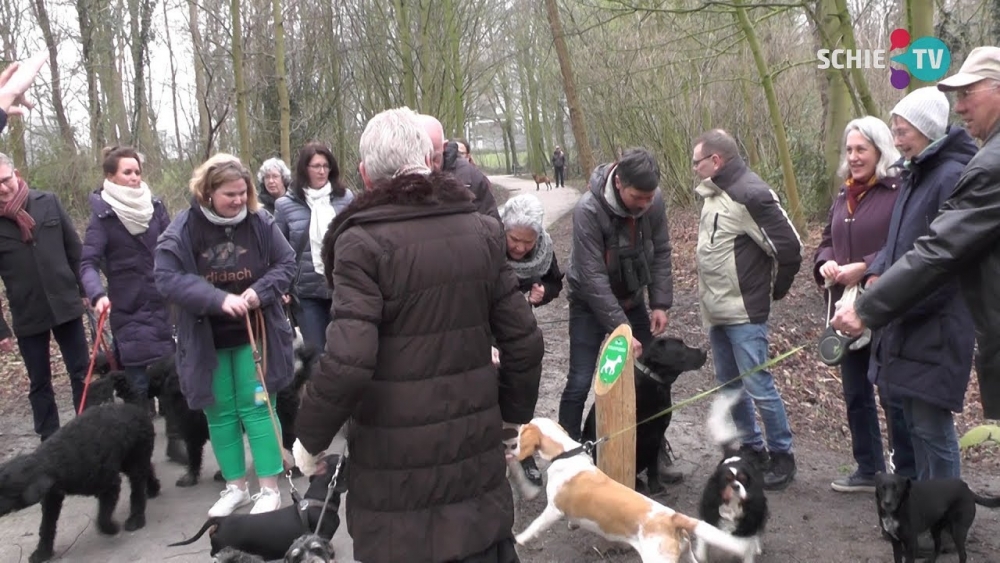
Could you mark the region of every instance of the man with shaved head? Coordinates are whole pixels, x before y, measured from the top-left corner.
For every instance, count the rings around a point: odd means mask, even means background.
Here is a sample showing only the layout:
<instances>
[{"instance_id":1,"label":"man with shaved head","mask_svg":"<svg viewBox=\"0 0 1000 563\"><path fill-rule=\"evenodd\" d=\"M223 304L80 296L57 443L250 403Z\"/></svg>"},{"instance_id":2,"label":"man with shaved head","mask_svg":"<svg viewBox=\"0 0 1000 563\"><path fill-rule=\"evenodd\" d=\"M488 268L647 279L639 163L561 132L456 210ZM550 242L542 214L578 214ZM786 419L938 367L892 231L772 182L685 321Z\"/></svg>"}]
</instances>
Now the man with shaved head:
<instances>
[{"instance_id":1,"label":"man with shaved head","mask_svg":"<svg viewBox=\"0 0 1000 563\"><path fill-rule=\"evenodd\" d=\"M449 171L457 180L473 192L479 213L492 217L501 222L495 199L492 193L490 182L483 173L465 158L457 157L454 170ZM435 171L440 171L442 167L444 147L444 134L443 127L440 121L432 116L424 114L418 114L418 119L430 137L434 151L432 165Z\"/></svg>"}]
</instances>

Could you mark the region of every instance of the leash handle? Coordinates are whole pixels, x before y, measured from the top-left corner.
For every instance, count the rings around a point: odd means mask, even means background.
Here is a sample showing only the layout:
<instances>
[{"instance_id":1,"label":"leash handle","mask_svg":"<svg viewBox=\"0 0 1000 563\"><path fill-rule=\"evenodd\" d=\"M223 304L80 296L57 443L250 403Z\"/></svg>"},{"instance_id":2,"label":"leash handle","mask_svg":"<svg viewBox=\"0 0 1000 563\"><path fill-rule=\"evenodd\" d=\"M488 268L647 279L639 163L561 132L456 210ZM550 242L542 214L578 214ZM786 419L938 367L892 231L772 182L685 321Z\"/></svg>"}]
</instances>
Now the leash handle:
<instances>
[{"instance_id":1,"label":"leash handle","mask_svg":"<svg viewBox=\"0 0 1000 563\"><path fill-rule=\"evenodd\" d=\"M110 307L102 312L98 320L97 327L97 332L94 341L93 348L83 390L77 415L81 415L84 409L87 395L92 378L98 352L100 346L103 341L103 330L104 324L107 318ZM109 355L109 362L114 360Z\"/></svg>"},{"instance_id":2,"label":"leash handle","mask_svg":"<svg viewBox=\"0 0 1000 563\"><path fill-rule=\"evenodd\" d=\"M111 335L112 341L111 343L103 339L104 332L95 327L95 317L92 309L86 308L87 317L90 328L92 340L97 343L98 339L97 336L99 332L102 336L101 343L101 350L105 352L109 366L112 371L118 371L119 368L115 356L112 352L113 344L113 335Z\"/></svg>"}]
</instances>

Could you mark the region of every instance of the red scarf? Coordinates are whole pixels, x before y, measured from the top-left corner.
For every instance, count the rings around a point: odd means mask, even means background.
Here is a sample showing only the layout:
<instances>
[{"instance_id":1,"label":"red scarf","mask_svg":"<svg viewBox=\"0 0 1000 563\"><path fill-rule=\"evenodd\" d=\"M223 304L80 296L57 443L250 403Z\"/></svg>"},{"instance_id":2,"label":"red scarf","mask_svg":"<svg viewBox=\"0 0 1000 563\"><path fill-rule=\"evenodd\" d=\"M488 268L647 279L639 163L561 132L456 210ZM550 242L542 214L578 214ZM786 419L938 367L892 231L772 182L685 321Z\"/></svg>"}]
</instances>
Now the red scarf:
<instances>
[{"instance_id":1,"label":"red scarf","mask_svg":"<svg viewBox=\"0 0 1000 563\"><path fill-rule=\"evenodd\" d=\"M845 182L847 190L847 208L849 216L853 215L859 204L869 189L875 185L878 181L877 177L873 175L871 179L864 183L857 182L853 178L849 177Z\"/></svg>"},{"instance_id":2,"label":"red scarf","mask_svg":"<svg viewBox=\"0 0 1000 563\"><path fill-rule=\"evenodd\" d=\"M32 231L35 225L35 221L26 210L26 202L29 194L29 190L26 182L22 179L18 178L18 187L12 199L2 206L0 210L0 215L14 221L20 229L23 242L27 243L33 241L33 236Z\"/></svg>"}]
</instances>

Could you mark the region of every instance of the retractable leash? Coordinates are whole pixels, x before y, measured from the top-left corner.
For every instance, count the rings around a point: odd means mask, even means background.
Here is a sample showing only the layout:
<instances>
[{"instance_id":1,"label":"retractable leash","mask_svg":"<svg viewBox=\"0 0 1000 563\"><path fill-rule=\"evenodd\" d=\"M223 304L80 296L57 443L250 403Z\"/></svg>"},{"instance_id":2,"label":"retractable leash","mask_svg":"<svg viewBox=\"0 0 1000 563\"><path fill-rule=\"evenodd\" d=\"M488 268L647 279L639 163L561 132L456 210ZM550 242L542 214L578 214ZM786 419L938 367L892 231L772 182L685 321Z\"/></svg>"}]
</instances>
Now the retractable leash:
<instances>
[{"instance_id":1,"label":"retractable leash","mask_svg":"<svg viewBox=\"0 0 1000 563\"><path fill-rule=\"evenodd\" d=\"M826 319L826 327L820 338L818 346L819 357L824 364L831 366L839 365L846 354L850 345L858 339L858 337L849 337L838 331L830 324L832 319L834 306L832 290L835 282L827 278L825 285L828 308Z\"/></svg>"}]
</instances>

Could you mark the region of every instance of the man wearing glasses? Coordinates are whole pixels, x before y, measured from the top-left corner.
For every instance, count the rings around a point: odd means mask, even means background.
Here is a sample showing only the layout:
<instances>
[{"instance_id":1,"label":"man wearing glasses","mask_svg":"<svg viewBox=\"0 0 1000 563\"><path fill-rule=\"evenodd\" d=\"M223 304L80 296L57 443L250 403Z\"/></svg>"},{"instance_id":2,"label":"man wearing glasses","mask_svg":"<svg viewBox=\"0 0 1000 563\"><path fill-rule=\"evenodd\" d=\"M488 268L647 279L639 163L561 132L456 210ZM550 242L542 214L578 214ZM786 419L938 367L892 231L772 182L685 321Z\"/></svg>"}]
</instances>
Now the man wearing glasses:
<instances>
[{"instance_id":1,"label":"man wearing glasses","mask_svg":"<svg viewBox=\"0 0 1000 563\"><path fill-rule=\"evenodd\" d=\"M982 147L966 166L953 191L930 226L928 235L917 240L913 248L896 262L851 305L840 306L832 321L833 326L849 335L859 334L864 328L881 328L946 282L958 278L975 324L979 351L976 361L984 418L1000 419L1000 263L1000 134L1000 48L988 46L975 48L968 56L958 73L940 82L938 88L947 93L954 93L954 109L963 119L970 134L983 142Z\"/></svg>"},{"instance_id":2,"label":"man wearing glasses","mask_svg":"<svg viewBox=\"0 0 1000 563\"><path fill-rule=\"evenodd\" d=\"M697 248L700 305L704 324L708 329L717 380L726 384L768 360L768 340L767 323L772 301L786 296L801 265L801 241L773 190L749 168L739 154L736 140L724 130L716 129L704 133L694 141L692 168L701 181L695 192L703 198ZM791 433L784 404L769 370L758 370L732 385L746 392L732 409L733 420L743 436L739 454L758 467L763 475L765 490L781 490L788 486L796 472ZM764 429L762 434L755 417L755 407L759 410Z\"/></svg>"},{"instance_id":3,"label":"man wearing glasses","mask_svg":"<svg viewBox=\"0 0 1000 563\"><path fill-rule=\"evenodd\" d=\"M59 428L60 420L51 380L50 333L58 344L71 380L74 410L78 409L88 365L88 347L82 319L86 299L79 283L79 270L82 248L80 239L69 217L54 194L30 189L18 175L10 158L0 153L0 275L5 287L12 319L14 333L0 315L0 351L11 352L16 339L30 382L29 399L33 413L35 431L43 441Z\"/></svg>"}]
</instances>

